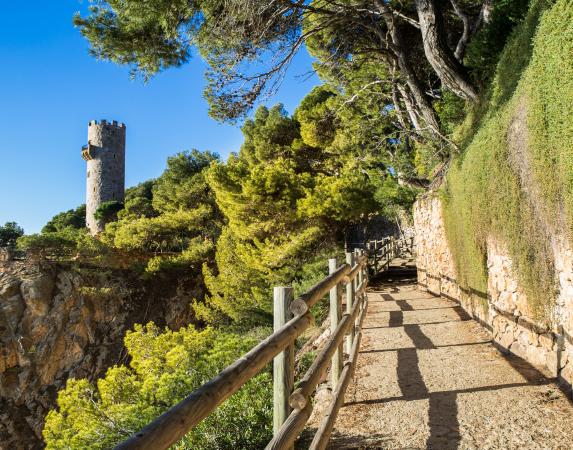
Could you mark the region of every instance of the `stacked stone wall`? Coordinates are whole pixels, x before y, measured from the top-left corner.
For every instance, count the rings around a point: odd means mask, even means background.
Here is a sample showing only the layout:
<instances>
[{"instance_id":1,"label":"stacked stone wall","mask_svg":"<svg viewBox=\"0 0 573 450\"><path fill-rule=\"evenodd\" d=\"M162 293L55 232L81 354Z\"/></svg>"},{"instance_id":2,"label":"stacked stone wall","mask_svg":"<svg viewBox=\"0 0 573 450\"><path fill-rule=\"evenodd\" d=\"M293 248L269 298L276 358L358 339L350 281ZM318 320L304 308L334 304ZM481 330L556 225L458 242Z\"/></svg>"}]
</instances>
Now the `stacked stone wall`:
<instances>
[{"instance_id":1,"label":"stacked stone wall","mask_svg":"<svg viewBox=\"0 0 573 450\"><path fill-rule=\"evenodd\" d=\"M448 245L442 213L442 205L438 196L430 194L417 201L414 207L414 221L419 287L431 293L448 298L460 303L469 314L489 330L495 343L500 350L510 352L520 357L550 376L557 377L570 389L573 381L573 253L566 239L558 235L551 243L556 267L558 294L556 302L546 315L547 319L543 321L536 320L525 293L519 284L507 246L493 235L487 239L487 293L466 289L459 284L453 256Z\"/></svg>"}]
</instances>

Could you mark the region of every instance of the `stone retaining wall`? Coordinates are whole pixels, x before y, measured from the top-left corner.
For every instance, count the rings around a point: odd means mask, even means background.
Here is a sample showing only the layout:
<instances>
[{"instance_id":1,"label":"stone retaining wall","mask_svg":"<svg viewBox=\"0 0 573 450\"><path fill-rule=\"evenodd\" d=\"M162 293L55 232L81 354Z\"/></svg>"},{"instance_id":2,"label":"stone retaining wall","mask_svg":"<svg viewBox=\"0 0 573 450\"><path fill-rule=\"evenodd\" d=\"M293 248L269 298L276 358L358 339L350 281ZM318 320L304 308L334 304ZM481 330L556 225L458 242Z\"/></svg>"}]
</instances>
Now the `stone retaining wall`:
<instances>
[{"instance_id":1,"label":"stone retaining wall","mask_svg":"<svg viewBox=\"0 0 573 450\"><path fill-rule=\"evenodd\" d=\"M549 376L557 377L570 389L573 382L573 254L565 238L557 237L552 240L559 292L555 305L548 313L550 320L546 323L535 322L526 296L518 283L506 245L491 235L487 242L487 263L488 273L487 292L469 291L458 284L456 271L452 254L448 246L442 215L441 200L435 195L427 195L417 201L414 207L414 224L416 232L416 244L418 275L418 282L421 288L431 293L458 301L470 315L490 331L495 342L501 350L510 352L522 358Z\"/></svg>"}]
</instances>

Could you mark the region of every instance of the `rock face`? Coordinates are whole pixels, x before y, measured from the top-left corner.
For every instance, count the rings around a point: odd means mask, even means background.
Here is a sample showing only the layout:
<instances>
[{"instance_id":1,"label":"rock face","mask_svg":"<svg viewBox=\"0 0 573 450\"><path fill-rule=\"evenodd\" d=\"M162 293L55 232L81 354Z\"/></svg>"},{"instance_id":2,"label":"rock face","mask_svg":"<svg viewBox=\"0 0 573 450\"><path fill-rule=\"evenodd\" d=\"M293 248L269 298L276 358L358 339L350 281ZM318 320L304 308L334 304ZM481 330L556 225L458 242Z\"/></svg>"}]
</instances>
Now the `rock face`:
<instances>
[{"instance_id":1,"label":"rock face","mask_svg":"<svg viewBox=\"0 0 573 450\"><path fill-rule=\"evenodd\" d=\"M490 330L496 343L501 350L511 352L552 376L557 377L571 390L573 379L573 252L565 238L560 236L553 237L551 243L557 275L558 294L555 306L548 312L549 320L542 323L534 319L525 294L519 285L507 246L491 235L487 240L487 292L467 291L457 283L457 276L452 254L448 246L442 216L442 206L439 198L430 194L418 200L414 207L414 224L416 231L416 245L419 286L431 293L458 301L469 314Z\"/></svg>"},{"instance_id":2,"label":"rock face","mask_svg":"<svg viewBox=\"0 0 573 450\"><path fill-rule=\"evenodd\" d=\"M67 378L88 378L92 380L103 375L108 367L123 361L123 336L134 324L151 321L176 329L192 321L190 300L202 296L202 284L191 277L143 281L129 271L106 272L95 268L50 265L42 267L28 262L3 262L0 266L0 449L21 449L42 448L41 433L45 414L55 406L57 391L65 386Z\"/></svg>"}]
</instances>

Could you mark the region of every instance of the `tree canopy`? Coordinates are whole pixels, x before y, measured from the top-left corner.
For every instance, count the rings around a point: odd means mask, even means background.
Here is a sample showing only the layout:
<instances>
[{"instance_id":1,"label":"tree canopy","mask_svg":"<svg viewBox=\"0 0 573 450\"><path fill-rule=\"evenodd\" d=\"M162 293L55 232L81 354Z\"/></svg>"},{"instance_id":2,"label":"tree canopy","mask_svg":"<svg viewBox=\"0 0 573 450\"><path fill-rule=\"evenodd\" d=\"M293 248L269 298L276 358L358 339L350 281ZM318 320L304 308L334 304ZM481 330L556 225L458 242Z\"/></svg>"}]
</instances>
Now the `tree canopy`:
<instances>
[{"instance_id":1,"label":"tree canopy","mask_svg":"<svg viewBox=\"0 0 573 450\"><path fill-rule=\"evenodd\" d=\"M76 208L56 214L52 219L50 219L42 229L42 233L53 232L57 232L67 228L82 229L86 227L86 208L85 203Z\"/></svg>"},{"instance_id":2,"label":"tree canopy","mask_svg":"<svg viewBox=\"0 0 573 450\"><path fill-rule=\"evenodd\" d=\"M15 222L6 222L4 226L0 226L0 247L14 247L18 238L24 235L24 229Z\"/></svg>"},{"instance_id":3,"label":"tree canopy","mask_svg":"<svg viewBox=\"0 0 573 450\"><path fill-rule=\"evenodd\" d=\"M243 127L244 142L238 154L230 156L227 162L213 163L207 172L207 180L213 190L217 204L225 218L225 224L216 246L215 265L204 267L205 281L210 293L204 304L196 303L197 313L207 321L220 320L220 314L237 321L271 313L269 293L272 286L301 281L304 266L328 248L332 253L344 241L347 230L385 207L378 199L383 196L383 202L391 203L401 195L413 202L413 189L398 186L398 178L388 170L389 155L378 150L375 143L364 145L349 137L351 123L345 123L339 109L345 98L330 86L320 86L310 91L291 117L280 104L271 108L259 107L252 119L247 119ZM390 186L394 186L396 192L391 192Z\"/></svg>"},{"instance_id":4,"label":"tree canopy","mask_svg":"<svg viewBox=\"0 0 573 450\"><path fill-rule=\"evenodd\" d=\"M91 43L92 53L98 57L129 65L134 73L149 77L162 70L188 63L195 46L209 64L206 94L211 103L211 114L217 118L234 119L247 112L260 95L274 91L297 51L305 44L318 61L319 73L328 72L334 77L348 68L367 63L379 65L380 69L376 81L386 84L386 91L401 108L408 111L402 119L417 129L427 128L439 134L439 121L432 104L439 86L468 101L477 101L478 86L470 77L464 61L464 54L473 36L492 18L493 0L409 0L405 1L355 0L350 2L281 0L272 2L249 0L170 1L104 0L97 2L87 17L76 16L75 22Z\"/></svg>"},{"instance_id":5,"label":"tree canopy","mask_svg":"<svg viewBox=\"0 0 573 450\"><path fill-rule=\"evenodd\" d=\"M218 156L212 153L193 150L188 152L182 152L168 158L166 169L159 178L141 184L128 190L126 194L125 208L118 213L118 221L108 224L101 238L103 242L112 247L128 252L155 255L147 262L147 270L152 273L167 268L200 266L203 261L211 259L216 239L220 231L222 218L214 199L213 193L205 178L205 171L211 163L218 160Z\"/></svg>"}]
</instances>

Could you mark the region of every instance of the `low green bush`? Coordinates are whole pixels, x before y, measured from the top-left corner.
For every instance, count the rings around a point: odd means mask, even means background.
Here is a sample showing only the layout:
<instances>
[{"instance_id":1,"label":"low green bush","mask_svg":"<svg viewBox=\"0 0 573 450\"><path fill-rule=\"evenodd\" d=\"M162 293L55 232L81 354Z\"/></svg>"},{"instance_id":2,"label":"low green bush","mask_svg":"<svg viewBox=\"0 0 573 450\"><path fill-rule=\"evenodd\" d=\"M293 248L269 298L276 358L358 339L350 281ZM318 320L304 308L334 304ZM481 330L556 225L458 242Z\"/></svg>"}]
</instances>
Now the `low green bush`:
<instances>
[{"instance_id":1,"label":"low green bush","mask_svg":"<svg viewBox=\"0 0 573 450\"><path fill-rule=\"evenodd\" d=\"M256 344L258 340L250 335L231 334L209 328L198 331L191 325L176 332L160 329L151 322L147 326L136 325L135 330L126 334L125 343L131 360L129 366L115 366L109 369L105 377L93 384L84 379L69 379L66 388L58 393L58 409L48 413L43 434L48 449L105 449L112 448L181 400L193 390L207 381ZM224 403L172 448L178 449L229 450L250 450L264 447L272 437L272 383L270 371L265 371L251 380L238 392Z\"/></svg>"}]
</instances>

